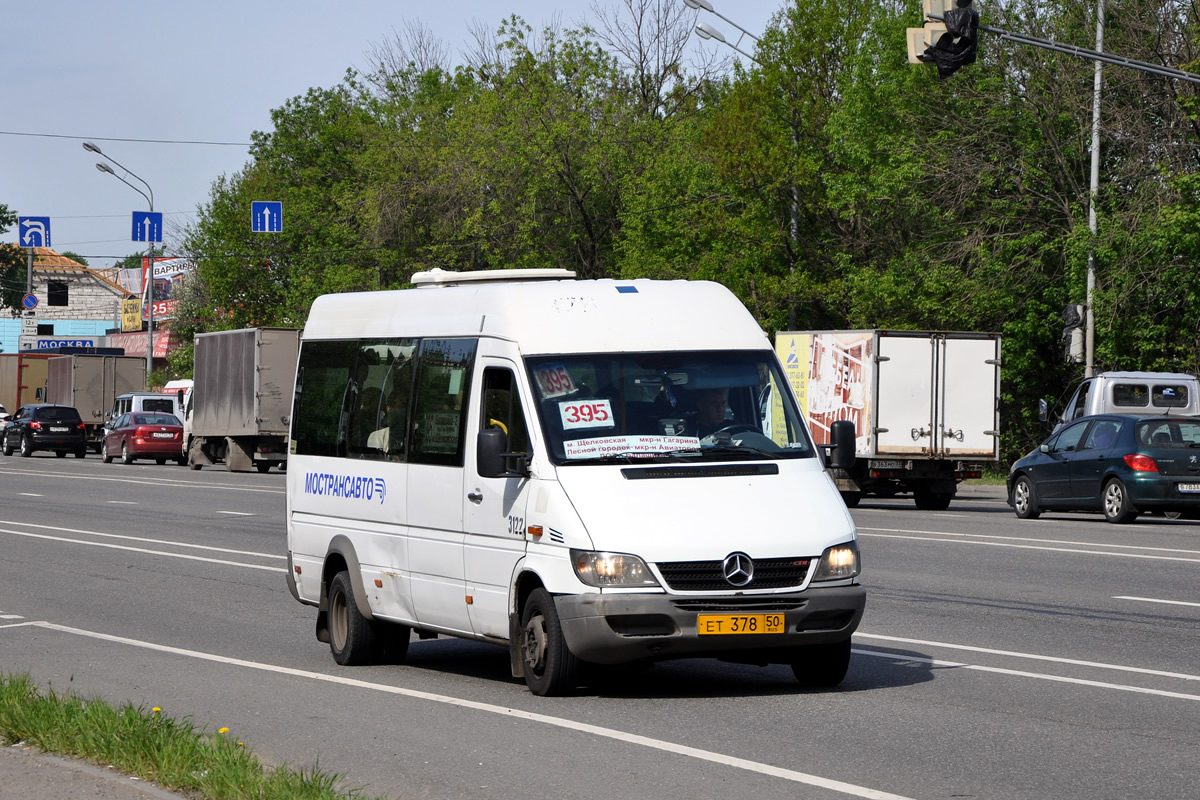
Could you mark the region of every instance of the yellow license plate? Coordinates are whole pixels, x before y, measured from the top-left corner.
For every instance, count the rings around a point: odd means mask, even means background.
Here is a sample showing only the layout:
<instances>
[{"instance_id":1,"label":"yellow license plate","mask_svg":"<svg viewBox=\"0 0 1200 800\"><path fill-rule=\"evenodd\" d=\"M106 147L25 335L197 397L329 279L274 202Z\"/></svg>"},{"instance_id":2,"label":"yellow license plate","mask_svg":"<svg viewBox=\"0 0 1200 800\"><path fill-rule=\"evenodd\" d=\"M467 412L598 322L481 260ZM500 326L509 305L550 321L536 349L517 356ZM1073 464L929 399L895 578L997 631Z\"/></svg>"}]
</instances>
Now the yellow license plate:
<instances>
[{"instance_id":1,"label":"yellow license plate","mask_svg":"<svg viewBox=\"0 0 1200 800\"><path fill-rule=\"evenodd\" d=\"M698 615L698 635L761 634L781 634L785 632L785 616L781 614L750 614L746 615Z\"/></svg>"}]
</instances>

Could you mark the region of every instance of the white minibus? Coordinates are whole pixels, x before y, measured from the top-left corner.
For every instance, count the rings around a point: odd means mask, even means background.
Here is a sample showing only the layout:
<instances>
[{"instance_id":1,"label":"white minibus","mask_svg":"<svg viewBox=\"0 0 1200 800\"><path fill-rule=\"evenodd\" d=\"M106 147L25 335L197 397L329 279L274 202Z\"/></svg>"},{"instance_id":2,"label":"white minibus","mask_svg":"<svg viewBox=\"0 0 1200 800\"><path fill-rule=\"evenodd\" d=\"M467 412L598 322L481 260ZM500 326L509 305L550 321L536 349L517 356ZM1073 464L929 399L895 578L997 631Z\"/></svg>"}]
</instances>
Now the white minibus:
<instances>
[{"instance_id":1,"label":"white minibus","mask_svg":"<svg viewBox=\"0 0 1200 800\"><path fill-rule=\"evenodd\" d=\"M537 695L569 694L594 668L706 656L746 664L787 664L804 687L830 687L842 682L865 603L855 525L825 469L825 459L849 466L855 449L853 423L839 423L828 453L814 445L770 340L741 303L715 282L575 280L568 270L513 270L455 273L436 270L415 275L410 290L326 295L315 300L303 332L296 377L287 478L288 587L297 600L316 608L316 634L341 665L403 661L412 638L461 637L508 647L512 671Z\"/></svg>"}]
</instances>

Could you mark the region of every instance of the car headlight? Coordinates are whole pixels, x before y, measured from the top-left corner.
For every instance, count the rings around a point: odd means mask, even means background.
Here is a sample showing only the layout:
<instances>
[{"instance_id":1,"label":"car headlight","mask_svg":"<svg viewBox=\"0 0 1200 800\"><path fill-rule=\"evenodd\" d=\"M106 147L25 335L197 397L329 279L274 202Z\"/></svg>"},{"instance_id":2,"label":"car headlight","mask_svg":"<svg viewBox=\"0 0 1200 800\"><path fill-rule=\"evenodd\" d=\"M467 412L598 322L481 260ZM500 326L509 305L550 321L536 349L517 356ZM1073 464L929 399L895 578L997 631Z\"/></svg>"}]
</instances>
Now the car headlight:
<instances>
[{"instance_id":1,"label":"car headlight","mask_svg":"<svg viewBox=\"0 0 1200 800\"><path fill-rule=\"evenodd\" d=\"M826 581L852 578L858 575L860 571L860 559L856 543L852 541L827 548L823 553L813 577L812 581Z\"/></svg>"},{"instance_id":2,"label":"car headlight","mask_svg":"<svg viewBox=\"0 0 1200 800\"><path fill-rule=\"evenodd\" d=\"M584 584L596 587L641 586L657 586L658 583L643 560L639 557L627 554L604 552L571 550L572 565L577 576Z\"/></svg>"}]
</instances>

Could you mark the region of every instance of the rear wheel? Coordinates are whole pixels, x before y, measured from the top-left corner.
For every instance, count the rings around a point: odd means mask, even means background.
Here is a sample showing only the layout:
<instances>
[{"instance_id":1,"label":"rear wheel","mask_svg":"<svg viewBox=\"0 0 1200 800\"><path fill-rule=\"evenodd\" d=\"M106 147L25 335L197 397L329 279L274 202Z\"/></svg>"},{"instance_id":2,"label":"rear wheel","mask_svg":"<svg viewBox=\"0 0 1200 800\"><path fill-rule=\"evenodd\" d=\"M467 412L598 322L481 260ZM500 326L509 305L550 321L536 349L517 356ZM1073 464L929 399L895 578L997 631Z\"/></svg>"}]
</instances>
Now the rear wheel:
<instances>
[{"instance_id":1,"label":"rear wheel","mask_svg":"<svg viewBox=\"0 0 1200 800\"><path fill-rule=\"evenodd\" d=\"M33 451L32 445L27 435L22 434L20 442L20 452L22 457L29 457L32 455Z\"/></svg>"},{"instance_id":2,"label":"rear wheel","mask_svg":"<svg viewBox=\"0 0 1200 800\"><path fill-rule=\"evenodd\" d=\"M101 446L101 452L100 450L101 458L103 463L111 463L114 457L109 453L108 449L107 442L103 442Z\"/></svg>"},{"instance_id":3,"label":"rear wheel","mask_svg":"<svg viewBox=\"0 0 1200 800\"><path fill-rule=\"evenodd\" d=\"M806 688L828 688L836 686L842 682L848 670L851 652L851 640L848 638L843 641L829 644L813 645L799 649L791 664L792 671L798 682Z\"/></svg>"},{"instance_id":4,"label":"rear wheel","mask_svg":"<svg viewBox=\"0 0 1200 800\"><path fill-rule=\"evenodd\" d=\"M129 465L135 462L129 451L127 442L123 442L121 450L121 459L123 464Z\"/></svg>"},{"instance_id":5,"label":"rear wheel","mask_svg":"<svg viewBox=\"0 0 1200 800\"><path fill-rule=\"evenodd\" d=\"M334 578L329 587L328 603L329 643L333 657L339 665L352 666L367 664L375 658L379 651L379 641L369 621L359 611L354 597L351 579L347 571L340 571Z\"/></svg>"},{"instance_id":6,"label":"rear wheel","mask_svg":"<svg viewBox=\"0 0 1200 800\"><path fill-rule=\"evenodd\" d=\"M1037 519L1041 512L1037 502L1033 485L1027 476L1022 475L1017 479L1012 492L1012 505L1017 516L1021 519Z\"/></svg>"},{"instance_id":7,"label":"rear wheel","mask_svg":"<svg viewBox=\"0 0 1200 800\"><path fill-rule=\"evenodd\" d=\"M1102 491L1102 501L1105 518L1112 523L1120 524L1133 521L1139 514L1130 501L1126 488L1119 479L1115 478L1106 483Z\"/></svg>"},{"instance_id":8,"label":"rear wheel","mask_svg":"<svg viewBox=\"0 0 1200 800\"><path fill-rule=\"evenodd\" d=\"M523 662L525 680L531 692L540 696L558 696L575 690L579 665L577 659L570 651L563 637L559 618L551 596L545 589L540 588L533 591L527 600L522 613L520 648Z\"/></svg>"}]
</instances>

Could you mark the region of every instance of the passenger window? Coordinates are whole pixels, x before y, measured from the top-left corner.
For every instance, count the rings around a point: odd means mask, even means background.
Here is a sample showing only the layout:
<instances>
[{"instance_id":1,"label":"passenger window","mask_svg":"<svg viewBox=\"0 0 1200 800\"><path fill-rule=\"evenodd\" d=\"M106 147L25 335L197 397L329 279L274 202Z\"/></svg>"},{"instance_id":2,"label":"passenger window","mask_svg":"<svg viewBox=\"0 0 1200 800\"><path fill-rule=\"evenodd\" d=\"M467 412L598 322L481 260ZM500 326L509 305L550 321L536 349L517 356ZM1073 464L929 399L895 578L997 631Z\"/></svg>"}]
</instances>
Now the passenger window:
<instances>
[{"instance_id":1,"label":"passenger window","mask_svg":"<svg viewBox=\"0 0 1200 800\"><path fill-rule=\"evenodd\" d=\"M1087 426L1087 423L1083 423L1074 425L1064 430L1059 436L1052 450L1058 452L1079 450L1079 443Z\"/></svg>"},{"instance_id":2,"label":"passenger window","mask_svg":"<svg viewBox=\"0 0 1200 800\"><path fill-rule=\"evenodd\" d=\"M499 368L489 368L484 370L480 430L494 427L499 428L507 434L507 452L530 453L530 446L527 423L516 386L515 377L511 370Z\"/></svg>"},{"instance_id":3,"label":"passenger window","mask_svg":"<svg viewBox=\"0 0 1200 800\"><path fill-rule=\"evenodd\" d=\"M466 403L477 342L473 339L428 339L421 342L412 415L410 462L462 467L465 442Z\"/></svg>"},{"instance_id":4,"label":"passenger window","mask_svg":"<svg viewBox=\"0 0 1200 800\"><path fill-rule=\"evenodd\" d=\"M348 421L343 412L343 405L349 395L357 396L357 389L352 387L351 374L356 362L358 342L305 342L302 346L298 364L293 410L292 451L302 455L331 456L345 456Z\"/></svg>"},{"instance_id":5,"label":"passenger window","mask_svg":"<svg viewBox=\"0 0 1200 800\"><path fill-rule=\"evenodd\" d=\"M1085 441L1083 449L1107 449L1113 446L1123 424L1112 420L1102 420L1094 424Z\"/></svg>"},{"instance_id":6,"label":"passenger window","mask_svg":"<svg viewBox=\"0 0 1200 800\"><path fill-rule=\"evenodd\" d=\"M1078 418L1084 415L1091 386L1093 381L1085 381L1080 387L1071 402L1063 417L1064 422L1070 421Z\"/></svg>"}]
</instances>

